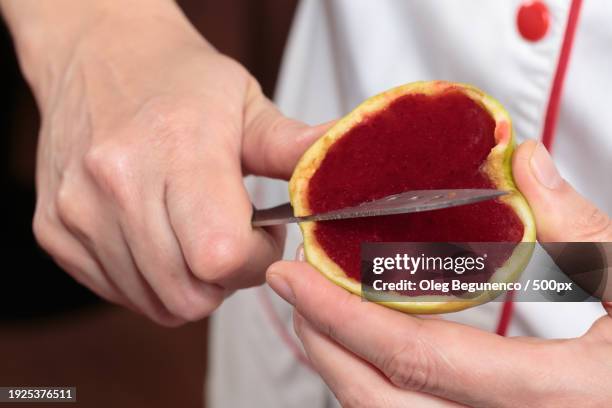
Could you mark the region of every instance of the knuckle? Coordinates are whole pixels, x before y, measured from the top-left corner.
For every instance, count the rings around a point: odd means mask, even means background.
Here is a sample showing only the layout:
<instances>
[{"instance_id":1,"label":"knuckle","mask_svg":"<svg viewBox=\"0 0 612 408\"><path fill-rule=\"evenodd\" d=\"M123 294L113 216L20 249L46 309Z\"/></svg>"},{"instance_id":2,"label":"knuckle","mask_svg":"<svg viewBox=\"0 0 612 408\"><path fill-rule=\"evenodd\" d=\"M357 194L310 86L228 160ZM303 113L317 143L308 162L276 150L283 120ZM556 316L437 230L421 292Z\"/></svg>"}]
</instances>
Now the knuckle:
<instances>
[{"instance_id":1,"label":"knuckle","mask_svg":"<svg viewBox=\"0 0 612 408\"><path fill-rule=\"evenodd\" d=\"M78 186L66 180L62 182L57 192L55 200L55 205L58 219L68 231L78 239L84 241L88 241L91 237L91 233L95 230L94 225L94 219L91 215L88 201L82 199L82 197L78 192Z\"/></svg>"},{"instance_id":2,"label":"knuckle","mask_svg":"<svg viewBox=\"0 0 612 408\"><path fill-rule=\"evenodd\" d=\"M579 237L585 241L594 242L610 239L612 238L612 222L609 216L604 212L598 208L593 208L583 212L577 217L575 227L580 233Z\"/></svg>"},{"instance_id":3,"label":"knuckle","mask_svg":"<svg viewBox=\"0 0 612 408\"><path fill-rule=\"evenodd\" d=\"M84 167L87 172L96 180L105 174L106 169L111 165L110 162L112 161L110 149L105 146L96 146L90 148L85 154L83 160Z\"/></svg>"},{"instance_id":4,"label":"knuckle","mask_svg":"<svg viewBox=\"0 0 612 408\"><path fill-rule=\"evenodd\" d=\"M431 355L427 347L420 341L402 344L396 351L391 353L384 361L382 365L382 370L390 381L399 388L410 390L419 391L432 388L433 378L432 372Z\"/></svg>"},{"instance_id":5,"label":"knuckle","mask_svg":"<svg viewBox=\"0 0 612 408\"><path fill-rule=\"evenodd\" d=\"M37 208L34 215L32 223L32 231L35 238L38 243L42 249L49 253L50 253L52 247L51 243L52 239L52 231L51 224L41 208Z\"/></svg>"},{"instance_id":6,"label":"knuckle","mask_svg":"<svg viewBox=\"0 0 612 408\"><path fill-rule=\"evenodd\" d=\"M218 282L233 276L240 271L247 261L244 246L239 237L227 232L211 233L189 246L186 256L189 266L193 273L200 279L207 282Z\"/></svg>"},{"instance_id":7,"label":"knuckle","mask_svg":"<svg viewBox=\"0 0 612 408\"><path fill-rule=\"evenodd\" d=\"M64 179L59 186L55 199L55 205L58 217L65 224L69 226L74 226L77 224L76 220L79 212L78 195L74 193L74 189L70 181Z\"/></svg>"},{"instance_id":8,"label":"knuckle","mask_svg":"<svg viewBox=\"0 0 612 408\"><path fill-rule=\"evenodd\" d=\"M121 205L127 204L134 194L132 187L132 182L136 174L135 159L131 149L113 145L105 145L91 148L86 154L84 158L84 166L87 172L92 178L100 189L111 195L116 202Z\"/></svg>"}]
</instances>

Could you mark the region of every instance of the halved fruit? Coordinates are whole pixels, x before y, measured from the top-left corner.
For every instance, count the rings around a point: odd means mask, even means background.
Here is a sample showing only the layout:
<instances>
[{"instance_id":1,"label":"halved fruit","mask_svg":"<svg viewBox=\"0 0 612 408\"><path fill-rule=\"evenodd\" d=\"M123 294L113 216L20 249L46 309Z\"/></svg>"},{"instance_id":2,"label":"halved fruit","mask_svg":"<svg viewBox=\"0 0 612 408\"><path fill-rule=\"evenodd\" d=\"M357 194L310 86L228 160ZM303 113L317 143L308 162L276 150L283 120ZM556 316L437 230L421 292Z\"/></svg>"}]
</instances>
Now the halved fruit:
<instances>
[{"instance_id":1,"label":"halved fruit","mask_svg":"<svg viewBox=\"0 0 612 408\"><path fill-rule=\"evenodd\" d=\"M306 260L330 280L357 295L361 295L360 244L366 242L508 242L517 244L508 254L499 267L479 279L490 282L509 282L517 280L531 256L532 248L517 243L535 241L535 224L529 207L512 180L511 160L513 149L513 134L510 117L500 103L473 86L442 81L408 83L368 99L339 121L305 152L294 172L289 185L291 201L296 217L329 211L410 190L465 188L494 188L512 192L498 200L422 213L333 221L301 223ZM410 313L438 313L456 311L485 302L491 298L487 293L461 301L456 294L426 293L381 304Z\"/></svg>"}]
</instances>

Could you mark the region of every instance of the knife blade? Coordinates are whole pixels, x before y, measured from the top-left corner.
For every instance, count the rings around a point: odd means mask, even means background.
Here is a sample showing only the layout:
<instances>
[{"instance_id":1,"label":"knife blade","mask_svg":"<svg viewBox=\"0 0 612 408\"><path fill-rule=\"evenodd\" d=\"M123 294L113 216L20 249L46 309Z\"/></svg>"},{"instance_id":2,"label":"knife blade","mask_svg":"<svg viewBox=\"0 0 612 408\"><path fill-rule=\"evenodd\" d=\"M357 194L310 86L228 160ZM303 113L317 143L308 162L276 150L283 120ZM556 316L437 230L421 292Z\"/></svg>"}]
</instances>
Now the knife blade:
<instances>
[{"instance_id":1,"label":"knife blade","mask_svg":"<svg viewBox=\"0 0 612 408\"><path fill-rule=\"evenodd\" d=\"M252 220L252 225L257 227L314 221L324 221L378 216L409 213L428 211L470 204L496 198L508 194L508 191L489 189L446 189L442 190L415 190L391 195L375 200L362 203L358 205L344 208L328 212L297 217L293 215L293 211L290 202L266 209L254 209Z\"/></svg>"}]
</instances>

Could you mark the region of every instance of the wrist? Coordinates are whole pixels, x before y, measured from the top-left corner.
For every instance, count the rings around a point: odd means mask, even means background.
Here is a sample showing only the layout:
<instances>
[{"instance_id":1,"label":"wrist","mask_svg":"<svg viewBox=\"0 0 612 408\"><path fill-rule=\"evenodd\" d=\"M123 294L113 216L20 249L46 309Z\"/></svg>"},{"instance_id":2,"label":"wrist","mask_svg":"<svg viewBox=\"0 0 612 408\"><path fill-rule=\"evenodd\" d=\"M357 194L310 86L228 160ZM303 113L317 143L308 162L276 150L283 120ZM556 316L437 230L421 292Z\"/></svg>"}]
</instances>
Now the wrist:
<instances>
[{"instance_id":1,"label":"wrist","mask_svg":"<svg viewBox=\"0 0 612 408\"><path fill-rule=\"evenodd\" d=\"M0 6L10 28L23 74L39 100L49 94L52 87L63 74L73 59L84 49L97 50L103 54L105 49L123 41L129 36L146 34L148 30L154 30L161 26L175 25L183 31L190 30L197 35L173 0L131 0L127 2L120 0L97 0L93 1L69 0L42 1L36 0L21 0L17 2L10 0L0 0Z\"/></svg>"}]
</instances>

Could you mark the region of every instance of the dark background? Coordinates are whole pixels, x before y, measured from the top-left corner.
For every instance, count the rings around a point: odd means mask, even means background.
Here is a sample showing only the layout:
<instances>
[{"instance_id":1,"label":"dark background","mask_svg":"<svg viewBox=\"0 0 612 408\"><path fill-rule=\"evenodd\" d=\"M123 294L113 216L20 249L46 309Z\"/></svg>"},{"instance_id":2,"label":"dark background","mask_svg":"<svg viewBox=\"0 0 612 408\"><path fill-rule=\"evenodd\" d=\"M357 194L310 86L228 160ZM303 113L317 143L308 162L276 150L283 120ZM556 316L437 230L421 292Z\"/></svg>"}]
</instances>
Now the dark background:
<instances>
[{"instance_id":1,"label":"dark background","mask_svg":"<svg viewBox=\"0 0 612 408\"><path fill-rule=\"evenodd\" d=\"M34 174L36 141L39 121L34 101L19 71L9 33L0 22L0 135L0 175L3 197L2 204L4 243L0 290L0 386L77 386L77 406L94 407L168 406L197 407L202 406L203 384L205 373L206 321L190 324L177 329L162 328L135 314L104 303L58 268L37 246L31 231L31 221L35 203ZM272 97L282 52L297 0L183 0L178 2L200 32L221 51L235 58L248 68L260 82L266 94Z\"/></svg>"}]
</instances>

